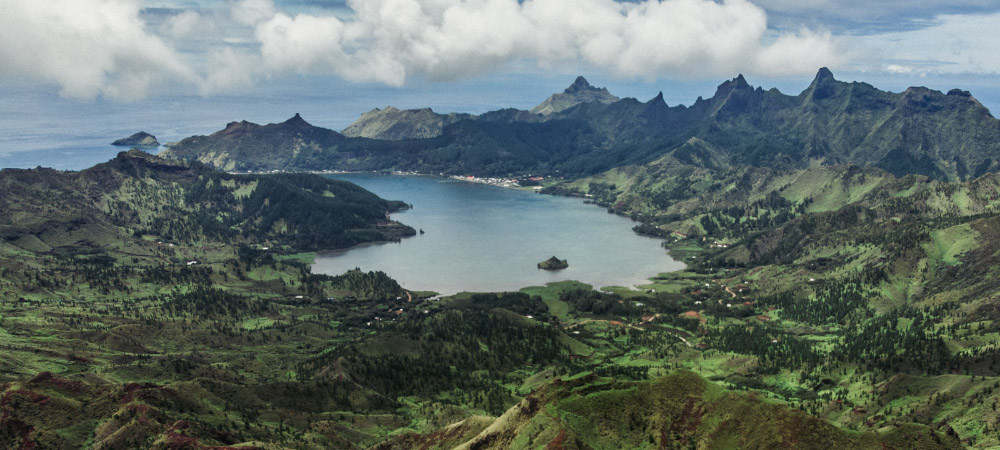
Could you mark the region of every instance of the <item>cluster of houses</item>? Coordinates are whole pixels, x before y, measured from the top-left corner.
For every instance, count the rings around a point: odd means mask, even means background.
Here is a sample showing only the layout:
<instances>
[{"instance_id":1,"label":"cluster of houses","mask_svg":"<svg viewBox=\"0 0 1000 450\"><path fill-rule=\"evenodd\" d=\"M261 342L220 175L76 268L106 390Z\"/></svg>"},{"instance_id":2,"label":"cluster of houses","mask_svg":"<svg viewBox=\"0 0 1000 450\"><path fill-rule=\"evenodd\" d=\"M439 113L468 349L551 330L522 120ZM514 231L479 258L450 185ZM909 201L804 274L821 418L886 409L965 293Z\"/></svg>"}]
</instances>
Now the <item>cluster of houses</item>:
<instances>
[{"instance_id":1,"label":"cluster of houses","mask_svg":"<svg viewBox=\"0 0 1000 450\"><path fill-rule=\"evenodd\" d=\"M501 187L511 188L520 187L521 185L520 181L515 178L489 177L484 178L468 175L470 176L452 176L451 178L464 181L486 184ZM524 178L527 180L538 182L542 181L545 177L538 176ZM534 186L534 190L540 190L542 186Z\"/></svg>"}]
</instances>

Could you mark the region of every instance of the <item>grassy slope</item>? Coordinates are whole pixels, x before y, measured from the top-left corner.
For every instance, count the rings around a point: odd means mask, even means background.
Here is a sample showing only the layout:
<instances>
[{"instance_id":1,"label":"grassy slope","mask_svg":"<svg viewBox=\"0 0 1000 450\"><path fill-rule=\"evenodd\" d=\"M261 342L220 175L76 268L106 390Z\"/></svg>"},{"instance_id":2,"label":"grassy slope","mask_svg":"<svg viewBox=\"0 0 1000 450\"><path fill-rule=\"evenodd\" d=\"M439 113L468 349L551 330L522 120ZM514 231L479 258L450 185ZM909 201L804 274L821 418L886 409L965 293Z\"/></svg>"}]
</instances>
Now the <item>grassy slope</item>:
<instances>
[{"instance_id":1,"label":"grassy slope","mask_svg":"<svg viewBox=\"0 0 1000 450\"><path fill-rule=\"evenodd\" d=\"M734 392L721 389L691 372L680 371L651 381L621 382L591 375L557 380L535 391L475 436L456 448L586 448L603 449L626 448L947 448L962 448L957 440L936 434L917 424L887 429L879 433L859 433L845 431L806 414L766 400L754 393ZM403 448L417 441L424 448L450 448L455 442L452 436L439 432L421 436L407 435L386 443L378 448Z\"/></svg>"},{"instance_id":2,"label":"grassy slope","mask_svg":"<svg viewBox=\"0 0 1000 450\"><path fill-rule=\"evenodd\" d=\"M524 289L525 296L473 297L407 302L396 286L371 273L333 279L310 276L299 247L281 242L280 232L246 250L209 238L196 229L169 242L154 234L135 237L134 229L106 221L78 224L67 218L31 224L40 232L16 231L2 243L0 334L8 344L0 364L5 381L0 408L0 432L8 442L36 441L48 447L72 447L86 441L120 445L142 445L193 438L205 445L263 444L314 447L375 445L398 434L413 443L436 431L447 435L449 445L471 439L490 427L508 437L512 426L521 430L517 447L578 438L599 447L622 438L641 446L673 439L723 446L785 439L780 430L810 423L824 439L852 439L861 446L875 437L832 429L796 409L851 429L885 432L881 440L940 437L952 429L968 444L985 447L997 443L993 365L997 332L992 326L997 220L966 216L990 210L996 197L992 177L954 186L913 178L894 180L874 170L822 169L814 174L739 171L711 180L706 172L679 172L673 182L700 191L703 199L678 203L707 217L732 206L787 195L789 219L765 230L719 236L730 248L710 247L711 241L682 240L698 258L689 271L659 276L649 287L659 294L586 294L590 288L572 282ZM913 337L919 344L940 338L947 348L946 368L920 367L923 352L894 359L883 355L832 357L856 328L908 305L935 316L933 328ZM685 424L646 412L662 407L671 412L669 389L638 392L656 383L624 381L672 373L684 367L727 387L755 389L759 398L727 393L692 377L671 378L667 385L704 388L705 417L694 431L650 432ZM859 307L840 321L816 323L774 296L790 291L793 301L815 301L824 289L871 269L872 263L886 269L886 277L858 285L870 298L871 311ZM109 207L100 214L146 223L120 211L152 212L129 205L175 205L169 190L150 190L129 181L113 194L93 196ZM503 412L532 390L558 393L526 422ZM549 380L590 372L611 376L618 381L584 379L594 398L568 396ZM624 193L601 187L599 193L632 198L619 209L653 203L640 190L652 175ZM262 185L220 177L226 196L245 199ZM775 420L743 422L716 415L740 408L769 412ZM612 399L637 405L627 419L599 406ZM804 347L830 356L828 362L804 363L797 359ZM75 407L95 420L71 424L59 417ZM892 198L903 198L919 212L892 215ZM819 220L818 240L796 232L809 220ZM891 326L904 333L914 325L914 314L906 313ZM797 201L809 198L823 211L794 210ZM665 220L672 212L655 206L640 211ZM723 262L742 258L750 266L723 267ZM860 213L851 202L867 206L874 214ZM662 399L666 406L643 404L646 399ZM959 216L942 221L935 218L951 211ZM727 342L729 333L752 333ZM73 210L70 203L46 214ZM143 395L130 397L127 389L142 389ZM486 415L508 417L490 423Z\"/></svg>"},{"instance_id":3,"label":"grassy slope","mask_svg":"<svg viewBox=\"0 0 1000 450\"><path fill-rule=\"evenodd\" d=\"M296 178L232 177L130 151L110 163L75 174L41 170L0 172L3 187L0 253L0 331L3 356L0 360L0 439L3 448L49 448L165 446L194 442L208 445L309 441L318 446L341 446L373 437L367 431L403 425L391 416L381 424L355 419L354 431L339 424L355 412L383 408L390 400L347 381L297 383L296 364L349 334L341 328L352 328L387 309L411 308L394 300L404 294L397 284L372 274L352 274L335 278L310 276L302 253L284 254L303 245L266 224L270 198L245 220L231 221L228 233L210 234L196 216L209 209L225 224L227 217L248 216L245 201L268 190L277 197L299 196L315 213L334 210L348 218L358 207L373 207L382 221L389 203L348 185L330 184L318 177L309 187L323 187L322 192L295 186ZM343 416L310 415L308 428L303 411L344 410ZM285 221L282 226L295 231L303 222ZM192 190L218 190L216 195L193 195ZM379 236L374 219L368 225Z\"/></svg>"},{"instance_id":4,"label":"grassy slope","mask_svg":"<svg viewBox=\"0 0 1000 450\"><path fill-rule=\"evenodd\" d=\"M854 276L884 269L886 278L863 283L869 317L915 310L928 314L934 324L920 339L941 339L947 349L945 367L935 367L915 349L909 351L913 360L878 368L864 359L797 368L793 365L775 373L761 369L758 356L725 348L705 352L697 359L678 354L684 365L714 379L758 389L845 427L875 430L901 420L949 426L970 445L987 448L998 443L995 389L1000 383L992 371L1000 357L995 348L999 333L992 321L997 260L997 177L991 174L965 183L942 183L915 176L897 179L877 170L829 166L796 173L754 169L716 174L710 185L698 185L704 174L675 166L668 169L652 166L619 169L595 178L575 182L567 188L593 194L603 203L668 230L705 233L699 219L708 216L723 227L705 241L688 239L668 244L677 254L695 256L693 272L730 286L750 281L744 300L753 301L752 312L743 319L713 317L707 302L697 305L709 335L728 325L767 326L793 333L797 339L812 343L822 355L840 351L840 337L861 331L831 317L826 324L805 323L769 296L783 293L801 301L831 302L836 299L818 298L820 283L851 284ZM762 201L776 194L788 203L772 211L789 213L783 220L758 229L731 227L726 210ZM659 276L649 288L687 293L701 290L700 300L731 300L694 280L689 273ZM657 204L657 195L685 185L693 186L675 200ZM912 319L900 318L897 327L905 333ZM815 391L820 397L811 401L801 390ZM858 309L848 316L866 322ZM835 407L840 397L852 408ZM727 249L711 245L715 241L727 242ZM616 183L610 193L601 183ZM756 317L767 315L767 324Z\"/></svg>"}]
</instances>

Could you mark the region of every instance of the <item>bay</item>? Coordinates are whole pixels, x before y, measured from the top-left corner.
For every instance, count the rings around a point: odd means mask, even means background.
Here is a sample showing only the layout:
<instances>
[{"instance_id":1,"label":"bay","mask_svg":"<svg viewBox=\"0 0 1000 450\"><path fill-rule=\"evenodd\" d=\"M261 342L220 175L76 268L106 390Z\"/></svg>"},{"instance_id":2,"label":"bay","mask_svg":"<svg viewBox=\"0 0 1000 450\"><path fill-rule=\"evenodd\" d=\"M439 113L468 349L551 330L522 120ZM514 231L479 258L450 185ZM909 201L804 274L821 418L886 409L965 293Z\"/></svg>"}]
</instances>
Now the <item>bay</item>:
<instances>
[{"instance_id":1,"label":"bay","mask_svg":"<svg viewBox=\"0 0 1000 450\"><path fill-rule=\"evenodd\" d=\"M584 203L581 199L552 196L441 177L364 174L337 174L330 177L355 183L384 198L400 200L413 205L412 209L393 214L393 219L426 232L399 242L369 244L337 252L321 253L314 262L313 272L336 275L355 268L384 271L409 290L431 290L439 293L512 291L524 287L566 280L576 280L596 286L635 286L649 283L648 278L663 272L681 270L685 265L671 258L656 239L637 235L630 229L637 224L630 219L607 213L605 209ZM551 272L536 268L537 263L552 256L568 260L569 268Z\"/></svg>"}]
</instances>

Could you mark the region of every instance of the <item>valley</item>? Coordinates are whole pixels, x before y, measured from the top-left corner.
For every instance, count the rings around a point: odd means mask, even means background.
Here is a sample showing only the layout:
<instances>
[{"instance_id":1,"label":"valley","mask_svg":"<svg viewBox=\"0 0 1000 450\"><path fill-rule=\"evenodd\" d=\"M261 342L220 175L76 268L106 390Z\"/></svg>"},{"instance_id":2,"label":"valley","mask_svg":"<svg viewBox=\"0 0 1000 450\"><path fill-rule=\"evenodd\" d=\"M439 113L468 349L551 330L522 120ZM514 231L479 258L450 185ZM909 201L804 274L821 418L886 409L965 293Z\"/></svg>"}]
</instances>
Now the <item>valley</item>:
<instances>
[{"instance_id":1,"label":"valley","mask_svg":"<svg viewBox=\"0 0 1000 450\"><path fill-rule=\"evenodd\" d=\"M0 294L0 440L12 448L146 447L375 448L991 448L1000 445L997 302L1000 183L995 155L997 121L965 91L886 93L863 83L840 83L825 68L798 97L751 87L741 76L720 85L715 97L682 108L616 97L579 79L532 111L502 110L473 117L382 109L366 115L350 136L312 126L297 115L283 124L232 123L216 134L184 139L157 157L135 149L82 172L6 169L0 173ZM409 238L425 225L406 221L411 198L384 199L354 184L302 173L235 174L217 171L373 170L515 178L542 174L541 193L586 199L611 213L635 220L634 232L655 237L686 269L656 274L635 289L563 280L491 293L437 293L405 286L378 267L317 273L317 252ZM554 254L577 269L580 258L545 249L528 267Z\"/></svg>"}]
</instances>

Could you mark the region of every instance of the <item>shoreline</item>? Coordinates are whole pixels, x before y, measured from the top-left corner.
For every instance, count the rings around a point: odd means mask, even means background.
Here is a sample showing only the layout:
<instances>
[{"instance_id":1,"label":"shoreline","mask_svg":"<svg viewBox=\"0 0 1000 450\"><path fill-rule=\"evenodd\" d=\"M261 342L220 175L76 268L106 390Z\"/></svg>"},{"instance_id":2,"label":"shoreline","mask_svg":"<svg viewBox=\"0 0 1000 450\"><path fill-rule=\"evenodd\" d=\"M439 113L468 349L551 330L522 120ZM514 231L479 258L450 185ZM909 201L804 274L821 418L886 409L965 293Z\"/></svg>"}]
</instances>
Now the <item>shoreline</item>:
<instances>
[{"instance_id":1,"label":"shoreline","mask_svg":"<svg viewBox=\"0 0 1000 450\"><path fill-rule=\"evenodd\" d=\"M664 248L662 244L665 240L659 237L636 233L632 230L634 234L650 240L650 245L656 247L668 258L681 266L673 270L662 267L644 274L634 273L626 279L611 281L606 285L585 280L576 278L562 281L574 281L591 285L593 290L604 291L623 290L635 293L647 292L649 286L657 283L657 279L667 273L687 270L689 266L681 259L674 256L669 248ZM310 173L325 175L349 174L366 175L374 179L378 176L398 175L407 176L433 177L441 180L448 179L470 183L485 184L507 189L538 193L537 190L528 190L518 186L493 184L503 180L498 178L493 179L465 176L446 176L439 174L431 174L410 172L348 171L327 171L311 171ZM344 248L317 251L310 265L314 271L321 258L340 258L354 250L365 249L391 243L402 244L411 235L399 241L388 240L367 242ZM506 290L517 290L537 286L534 281L522 280L526 283L504 288ZM422 286L417 289L429 289L441 293L451 292L453 289L449 287L432 287ZM495 292L487 286L466 288L466 292ZM574 197L592 206L600 206L578 196L563 196L555 195L555 197ZM366 270L384 270L373 266ZM397 280L401 285L406 286L406 281ZM621 217L629 218L620 214L615 214ZM454 293L464 292L460 289ZM332 272L327 275L338 275Z\"/></svg>"},{"instance_id":2,"label":"shoreline","mask_svg":"<svg viewBox=\"0 0 1000 450\"><path fill-rule=\"evenodd\" d=\"M321 175L364 174L402 176L420 176L444 178L462 181L530 192L539 192L544 186L521 186L518 182L518 178L490 177L479 177L471 175L446 175L442 173L425 173L413 171L376 171L326 170L286 170L272 169L274 170L250 171L226 171L226 173L237 175L259 175L293 173L305 173Z\"/></svg>"}]
</instances>

